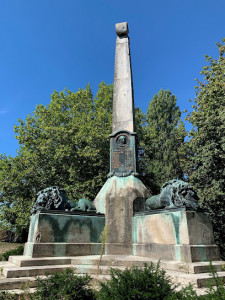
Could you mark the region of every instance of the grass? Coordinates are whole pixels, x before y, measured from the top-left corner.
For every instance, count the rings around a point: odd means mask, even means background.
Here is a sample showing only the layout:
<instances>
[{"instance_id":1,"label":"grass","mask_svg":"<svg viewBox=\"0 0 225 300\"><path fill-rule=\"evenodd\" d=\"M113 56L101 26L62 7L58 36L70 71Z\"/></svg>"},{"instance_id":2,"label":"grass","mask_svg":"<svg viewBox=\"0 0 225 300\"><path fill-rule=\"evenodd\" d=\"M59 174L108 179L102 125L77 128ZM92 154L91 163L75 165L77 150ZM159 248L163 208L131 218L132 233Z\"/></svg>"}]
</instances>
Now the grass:
<instances>
[{"instance_id":1,"label":"grass","mask_svg":"<svg viewBox=\"0 0 225 300\"><path fill-rule=\"evenodd\" d=\"M18 247L19 246L23 245L24 244L16 243L0 242L0 254L5 253L7 251L12 250Z\"/></svg>"}]
</instances>

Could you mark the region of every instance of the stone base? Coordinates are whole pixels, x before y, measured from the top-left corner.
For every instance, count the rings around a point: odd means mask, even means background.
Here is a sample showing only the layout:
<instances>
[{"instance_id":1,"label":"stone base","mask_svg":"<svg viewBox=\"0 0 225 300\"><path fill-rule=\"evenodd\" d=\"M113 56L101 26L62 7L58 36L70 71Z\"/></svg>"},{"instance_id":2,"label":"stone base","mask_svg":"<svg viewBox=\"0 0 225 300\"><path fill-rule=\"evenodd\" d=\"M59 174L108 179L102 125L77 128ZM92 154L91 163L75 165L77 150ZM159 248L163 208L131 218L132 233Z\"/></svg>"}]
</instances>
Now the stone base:
<instances>
[{"instance_id":1,"label":"stone base","mask_svg":"<svg viewBox=\"0 0 225 300\"><path fill-rule=\"evenodd\" d=\"M101 250L101 243L34 243L28 242L25 244L24 255L24 256L29 257L35 258L44 257L65 257L78 256L95 255L99 255Z\"/></svg>"},{"instance_id":2,"label":"stone base","mask_svg":"<svg viewBox=\"0 0 225 300\"><path fill-rule=\"evenodd\" d=\"M108 255L132 255L133 251L133 246L132 244L114 243L106 243L105 246L105 254Z\"/></svg>"},{"instance_id":3,"label":"stone base","mask_svg":"<svg viewBox=\"0 0 225 300\"><path fill-rule=\"evenodd\" d=\"M139 214L133 218L133 255L146 256L151 257L156 259L175 260L186 262L202 262L212 260L220 260L220 255L218 246L215 245L214 240L212 226L207 214L206 212L186 211L184 208L171 211L170 210L161 212L153 211L148 214Z\"/></svg>"},{"instance_id":4,"label":"stone base","mask_svg":"<svg viewBox=\"0 0 225 300\"><path fill-rule=\"evenodd\" d=\"M132 245L132 238L133 216L135 212L143 212L145 209L145 199L149 196L149 192L142 182L137 178L131 175L126 177L118 177L114 176L109 178L97 196L94 202L98 213L105 213L106 222L106 226L108 226L109 232L107 240L109 244L116 245L117 243L117 246L112 246L112 249L109 247L107 251L110 251L110 254L118 254L118 250L120 247L124 248L124 246L118 246L122 244L127 245ZM115 253L113 253L113 249L117 249Z\"/></svg>"},{"instance_id":5,"label":"stone base","mask_svg":"<svg viewBox=\"0 0 225 300\"><path fill-rule=\"evenodd\" d=\"M106 214L109 200L112 198L114 199L117 194L122 198L127 197L130 201L132 205L132 211L133 213L137 212L141 212L145 210L145 201L150 195L148 190L145 186L141 181L141 180L131 175L126 177L120 177L114 176L108 179L96 197L94 203L98 213ZM114 205L115 207L115 202Z\"/></svg>"},{"instance_id":6,"label":"stone base","mask_svg":"<svg viewBox=\"0 0 225 300\"><path fill-rule=\"evenodd\" d=\"M28 241L25 246L24 255L32 257L46 257L87 255L98 254L100 253L101 245L99 238L105 226L105 217L96 215L79 215L64 213L46 213L40 213L32 216L31 219L29 231Z\"/></svg>"},{"instance_id":7,"label":"stone base","mask_svg":"<svg viewBox=\"0 0 225 300\"><path fill-rule=\"evenodd\" d=\"M183 245L149 244L133 244L133 255L141 256L145 257L149 257L160 260L164 260L181 261L186 263L197 262L216 261L220 260L220 254L219 249L217 245L206 245L208 246L200 245Z\"/></svg>"}]
</instances>

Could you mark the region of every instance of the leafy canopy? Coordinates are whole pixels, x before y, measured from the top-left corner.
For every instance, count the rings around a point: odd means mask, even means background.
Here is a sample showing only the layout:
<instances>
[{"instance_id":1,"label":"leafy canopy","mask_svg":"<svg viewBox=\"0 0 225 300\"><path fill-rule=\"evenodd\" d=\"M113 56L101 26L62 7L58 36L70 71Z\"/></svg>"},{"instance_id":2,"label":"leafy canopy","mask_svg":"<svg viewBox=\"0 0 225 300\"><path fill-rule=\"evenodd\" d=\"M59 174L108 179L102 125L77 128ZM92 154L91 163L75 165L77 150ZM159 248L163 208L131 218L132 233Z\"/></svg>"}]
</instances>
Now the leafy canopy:
<instances>
[{"instance_id":1,"label":"leafy canopy","mask_svg":"<svg viewBox=\"0 0 225 300\"><path fill-rule=\"evenodd\" d=\"M168 90L163 90L161 89L158 94L155 94L148 107L146 124L142 146L144 154L143 160L141 161L141 165L144 171L147 183L151 188L154 193L158 193L161 185L166 181L174 178L183 179L184 174L183 165L185 158L184 140L186 133L184 125L181 119L181 113L179 108L176 104L176 97Z\"/></svg>"},{"instance_id":2,"label":"leafy canopy","mask_svg":"<svg viewBox=\"0 0 225 300\"><path fill-rule=\"evenodd\" d=\"M189 134L190 139L188 146L190 153L188 168L189 175L189 179L197 191L201 200L202 206L209 210L213 223L217 241L221 243L225 254L225 238L224 234L225 230L225 197L224 199L225 191L225 55L224 57L225 50L224 39L222 44L218 43L219 57L216 59L212 57L206 56L207 65L203 67L201 73L203 76L203 81L198 80L196 88L196 97L194 101L193 110L187 117L187 120L192 123L193 127Z\"/></svg>"},{"instance_id":3,"label":"leafy canopy","mask_svg":"<svg viewBox=\"0 0 225 300\"><path fill-rule=\"evenodd\" d=\"M51 101L49 105L45 106L41 104L36 106L34 113L27 116L26 120L19 120L19 125L15 126L15 133L20 145L18 155L14 158L1 155L0 160L0 190L1 214L0 218L3 222L1 225L11 229L16 227L19 232L28 227L29 221L30 210L35 199L35 196L38 191L49 186L56 185L64 187L68 195L71 200L77 200L83 197L92 200L104 183L108 172L109 160L109 141L108 136L111 132L112 106L112 85L108 85L103 82L99 85L99 89L94 99L89 84L85 89L81 89L76 93L66 90L59 93L55 91L51 96Z\"/></svg>"}]
</instances>

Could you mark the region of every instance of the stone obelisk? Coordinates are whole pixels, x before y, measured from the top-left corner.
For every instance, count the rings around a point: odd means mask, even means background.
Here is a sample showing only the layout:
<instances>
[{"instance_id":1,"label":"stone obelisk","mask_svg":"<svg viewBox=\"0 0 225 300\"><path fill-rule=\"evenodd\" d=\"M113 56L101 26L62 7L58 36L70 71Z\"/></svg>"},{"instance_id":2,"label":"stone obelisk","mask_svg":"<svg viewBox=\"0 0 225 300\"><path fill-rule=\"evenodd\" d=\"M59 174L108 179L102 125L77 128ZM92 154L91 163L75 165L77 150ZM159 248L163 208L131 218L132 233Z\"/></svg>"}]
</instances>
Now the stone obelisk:
<instances>
[{"instance_id":1,"label":"stone obelisk","mask_svg":"<svg viewBox=\"0 0 225 300\"><path fill-rule=\"evenodd\" d=\"M116 24L116 32L118 36L116 42L115 66L114 75L113 105L113 122L112 129L113 133L114 133L120 130L127 130L131 132L135 132L134 117L134 111L133 88L132 75L130 54L130 50L128 32L128 26L126 22L122 23Z\"/></svg>"},{"instance_id":2,"label":"stone obelisk","mask_svg":"<svg viewBox=\"0 0 225 300\"><path fill-rule=\"evenodd\" d=\"M116 31L117 35L116 48L114 80L113 103L113 118L112 133L110 137L110 169L109 178L100 191L94 201L97 211L105 214L106 224L109 229L109 233L106 248L106 254L132 254L132 245L133 219L134 213L144 211L145 207L145 200L148 196L148 190L137 177L136 146L136 138L134 116L134 111L133 88L128 31L128 24L125 22L116 24Z\"/></svg>"}]
</instances>

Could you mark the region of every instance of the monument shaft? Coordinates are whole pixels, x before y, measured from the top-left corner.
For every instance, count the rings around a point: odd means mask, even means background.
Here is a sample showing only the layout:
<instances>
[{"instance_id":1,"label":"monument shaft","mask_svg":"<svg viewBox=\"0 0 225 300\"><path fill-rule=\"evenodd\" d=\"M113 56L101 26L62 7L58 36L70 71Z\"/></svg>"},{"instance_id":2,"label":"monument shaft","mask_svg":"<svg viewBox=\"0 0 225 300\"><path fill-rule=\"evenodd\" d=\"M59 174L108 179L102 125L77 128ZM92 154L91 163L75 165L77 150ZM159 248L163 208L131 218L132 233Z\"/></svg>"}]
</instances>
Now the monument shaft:
<instances>
[{"instance_id":1,"label":"monument shaft","mask_svg":"<svg viewBox=\"0 0 225 300\"><path fill-rule=\"evenodd\" d=\"M116 51L115 60L114 79L113 102L113 119L112 132L114 133L120 130L127 130L133 133L135 129L134 120L134 110L133 91L132 74L131 65L130 52L128 32L128 28L127 23L116 24L116 31L118 35L116 42Z\"/></svg>"},{"instance_id":2,"label":"monument shaft","mask_svg":"<svg viewBox=\"0 0 225 300\"><path fill-rule=\"evenodd\" d=\"M134 109L132 76L129 44L128 27L127 22L116 24L116 32L118 36L116 42L115 68L114 77L113 107L113 118L112 133L110 143L110 176L125 177L131 175L136 175L136 134L134 131L135 126L134 119Z\"/></svg>"}]
</instances>

